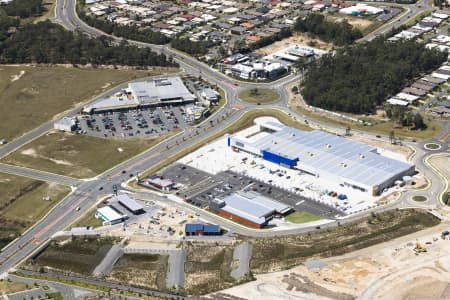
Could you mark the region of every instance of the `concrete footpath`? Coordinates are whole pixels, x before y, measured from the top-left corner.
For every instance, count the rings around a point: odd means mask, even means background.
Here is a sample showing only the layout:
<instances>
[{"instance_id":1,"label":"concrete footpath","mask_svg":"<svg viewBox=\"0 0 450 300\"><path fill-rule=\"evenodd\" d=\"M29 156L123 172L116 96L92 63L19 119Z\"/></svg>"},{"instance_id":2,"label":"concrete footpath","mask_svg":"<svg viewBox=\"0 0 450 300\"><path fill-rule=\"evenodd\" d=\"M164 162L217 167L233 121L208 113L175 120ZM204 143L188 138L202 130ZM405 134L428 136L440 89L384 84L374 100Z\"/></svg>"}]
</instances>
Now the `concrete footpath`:
<instances>
[{"instance_id":1,"label":"concrete footpath","mask_svg":"<svg viewBox=\"0 0 450 300\"><path fill-rule=\"evenodd\" d=\"M250 262L252 254L252 244L248 242L243 242L234 248L233 255L233 266L237 267L233 268L230 275L235 279L238 280L242 279L246 274L250 272Z\"/></svg>"},{"instance_id":2,"label":"concrete footpath","mask_svg":"<svg viewBox=\"0 0 450 300\"><path fill-rule=\"evenodd\" d=\"M123 254L124 252L122 246L123 245L113 245L101 262L93 271L93 275L97 276L104 275L109 275L111 272L115 264L120 258Z\"/></svg>"}]
</instances>

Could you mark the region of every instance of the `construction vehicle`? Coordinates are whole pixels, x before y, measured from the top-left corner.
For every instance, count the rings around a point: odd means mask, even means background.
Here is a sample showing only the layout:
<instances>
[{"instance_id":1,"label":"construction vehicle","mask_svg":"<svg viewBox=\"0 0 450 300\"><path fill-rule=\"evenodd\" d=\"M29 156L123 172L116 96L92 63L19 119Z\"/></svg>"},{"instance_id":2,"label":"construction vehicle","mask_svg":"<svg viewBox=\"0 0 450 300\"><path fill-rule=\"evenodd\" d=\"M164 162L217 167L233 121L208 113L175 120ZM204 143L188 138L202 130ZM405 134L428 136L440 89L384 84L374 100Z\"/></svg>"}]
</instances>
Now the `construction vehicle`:
<instances>
[{"instance_id":1,"label":"construction vehicle","mask_svg":"<svg viewBox=\"0 0 450 300\"><path fill-rule=\"evenodd\" d=\"M423 253L427 252L427 249L424 247L423 246L417 239L416 241L416 245L413 250L417 253Z\"/></svg>"}]
</instances>

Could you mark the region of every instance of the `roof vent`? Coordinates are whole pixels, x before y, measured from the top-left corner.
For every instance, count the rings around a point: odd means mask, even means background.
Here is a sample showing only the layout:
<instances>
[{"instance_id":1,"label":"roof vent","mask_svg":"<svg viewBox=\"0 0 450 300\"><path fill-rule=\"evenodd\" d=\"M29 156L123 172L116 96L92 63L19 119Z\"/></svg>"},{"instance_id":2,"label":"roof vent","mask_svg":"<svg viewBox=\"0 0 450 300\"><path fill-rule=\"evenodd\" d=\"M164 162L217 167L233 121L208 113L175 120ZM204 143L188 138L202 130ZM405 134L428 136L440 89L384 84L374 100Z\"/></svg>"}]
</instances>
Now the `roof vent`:
<instances>
[{"instance_id":1,"label":"roof vent","mask_svg":"<svg viewBox=\"0 0 450 300\"><path fill-rule=\"evenodd\" d=\"M326 144L326 148L330 149L332 147L331 144Z\"/></svg>"},{"instance_id":2,"label":"roof vent","mask_svg":"<svg viewBox=\"0 0 450 300\"><path fill-rule=\"evenodd\" d=\"M345 163L341 163L341 166L344 168L348 167L347 166L347 164Z\"/></svg>"},{"instance_id":3,"label":"roof vent","mask_svg":"<svg viewBox=\"0 0 450 300\"><path fill-rule=\"evenodd\" d=\"M361 154L360 154L359 158L361 159L365 159L365 155Z\"/></svg>"}]
</instances>

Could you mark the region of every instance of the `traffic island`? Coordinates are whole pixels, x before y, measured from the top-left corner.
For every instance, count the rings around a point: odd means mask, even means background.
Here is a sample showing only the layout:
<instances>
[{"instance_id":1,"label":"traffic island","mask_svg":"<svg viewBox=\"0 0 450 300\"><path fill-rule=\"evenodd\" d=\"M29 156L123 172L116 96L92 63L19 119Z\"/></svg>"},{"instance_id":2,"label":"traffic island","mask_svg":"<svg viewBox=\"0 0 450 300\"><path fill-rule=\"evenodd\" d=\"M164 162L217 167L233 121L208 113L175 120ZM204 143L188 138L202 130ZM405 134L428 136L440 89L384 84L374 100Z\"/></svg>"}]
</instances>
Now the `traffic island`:
<instances>
[{"instance_id":1,"label":"traffic island","mask_svg":"<svg viewBox=\"0 0 450 300\"><path fill-rule=\"evenodd\" d=\"M441 145L434 143L428 143L424 145L424 148L428 150L439 150L441 147Z\"/></svg>"},{"instance_id":2,"label":"traffic island","mask_svg":"<svg viewBox=\"0 0 450 300\"><path fill-rule=\"evenodd\" d=\"M280 96L277 92L269 89L265 89L254 88L247 90L243 91L238 95L239 99L246 102L259 104L272 102L277 100L281 97Z\"/></svg>"},{"instance_id":3,"label":"traffic island","mask_svg":"<svg viewBox=\"0 0 450 300\"><path fill-rule=\"evenodd\" d=\"M423 196L419 196L421 195L417 196L413 196L413 200L417 202L424 202L428 200L427 197Z\"/></svg>"}]
</instances>

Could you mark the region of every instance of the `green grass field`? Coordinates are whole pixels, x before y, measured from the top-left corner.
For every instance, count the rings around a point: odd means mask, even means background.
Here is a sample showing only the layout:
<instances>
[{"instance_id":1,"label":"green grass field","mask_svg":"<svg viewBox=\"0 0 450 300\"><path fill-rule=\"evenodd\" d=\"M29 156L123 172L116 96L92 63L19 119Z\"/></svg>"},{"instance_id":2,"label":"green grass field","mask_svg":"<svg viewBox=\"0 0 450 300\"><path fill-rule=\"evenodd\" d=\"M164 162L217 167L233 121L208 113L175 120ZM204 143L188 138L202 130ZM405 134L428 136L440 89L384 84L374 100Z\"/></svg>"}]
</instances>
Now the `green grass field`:
<instances>
[{"instance_id":1,"label":"green grass field","mask_svg":"<svg viewBox=\"0 0 450 300\"><path fill-rule=\"evenodd\" d=\"M425 148L432 150L435 150L440 148L440 145L439 144L431 143L427 143L426 145L425 143Z\"/></svg>"},{"instance_id":2,"label":"green grass field","mask_svg":"<svg viewBox=\"0 0 450 300\"><path fill-rule=\"evenodd\" d=\"M307 212L293 212L286 217L285 220L290 222L299 224L304 223L320 220L320 217L314 215Z\"/></svg>"},{"instance_id":3,"label":"green grass field","mask_svg":"<svg viewBox=\"0 0 450 300\"><path fill-rule=\"evenodd\" d=\"M87 275L90 275L95 268L103 259L106 254L117 240L115 238L105 237L74 237L70 241L62 243L52 241L45 251L40 254L32 262L32 264L42 267L49 267L64 271Z\"/></svg>"},{"instance_id":4,"label":"green grass field","mask_svg":"<svg viewBox=\"0 0 450 300\"><path fill-rule=\"evenodd\" d=\"M131 139L127 140L111 139L106 139L53 131L42 136L5 157L2 161L6 163L22 166L78 178L86 178L95 176L116 165L150 148L168 136L166 135L152 139ZM122 148L122 152L118 152L118 148Z\"/></svg>"},{"instance_id":5,"label":"green grass field","mask_svg":"<svg viewBox=\"0 0 450 300\"><path fill-rule=\"evenodd\" d=\"M27 228L33 224L41 218L54 206L70 192L70 188L65 186L43 182L23 177L0 173L0 249L15 238ZM42 199L47 196L51 197L49 201Z\"/></svg>"},{"instance_id":6,"label":"green grass field","mask_svg":"<svg viewBox=\"0 0 450 300\"><path fill-rule=\"evenodd\" d=\"M95 218L95 214L97 207L98 206L95 206L89 210L79 219L70 227L99 227L103 225L103 220L99 218Z\"/></svg>"},{"instance_id":7,"label":"green grass field","mask_svg":"<svg viewBox=\"0 0 450 300\"><path fill-rule=\"evenodd\" d=\"M413 199L414 201L419 202L424 202L428 200L425 196L414 196Z\"/></svg>"},{"instance_id":8,"label":"green grass field","mask_svg":"<svg viewBox=\"0 0 450 300\"><path fill-rule=\"evenodd\" d=\"M0 293L1 295L5 294L9 294L27 290L29 289L29 286L27 284L19 282L15 282L4 280L0 280Z\"/></svg>"},{"instance_id":9,"label":"green grass field","mask_svg":"<svg viewBox=\"0 0 450 300\"><path fill-rule=\"evenodd\" d=\"M265 103L274 101L278 99L279 99L280 95L276 92L272 90L268 89L249 89L251 90L246 90L240 93L239 94L238 96L241 100L252 103Z\"/></svg>"},{"instance_id":10,"label":"green grass field","mask_svg":"<svg viewBox=\"0 0 450 300\"><path fill-rule=\"evenodd\" d=\"M27 132L51 119L58 114L90 99L95 95L100 94L116 85L133 79L150 75L157 75L167 71L122 70L75 68L71 67L17 66L0 66L0 104L1 108L0 113L0 139L4 138L9 141ZM13 81L14 76L19 75L22 70L24 74L18 79Z\"/></svg>"}]
</instances>

